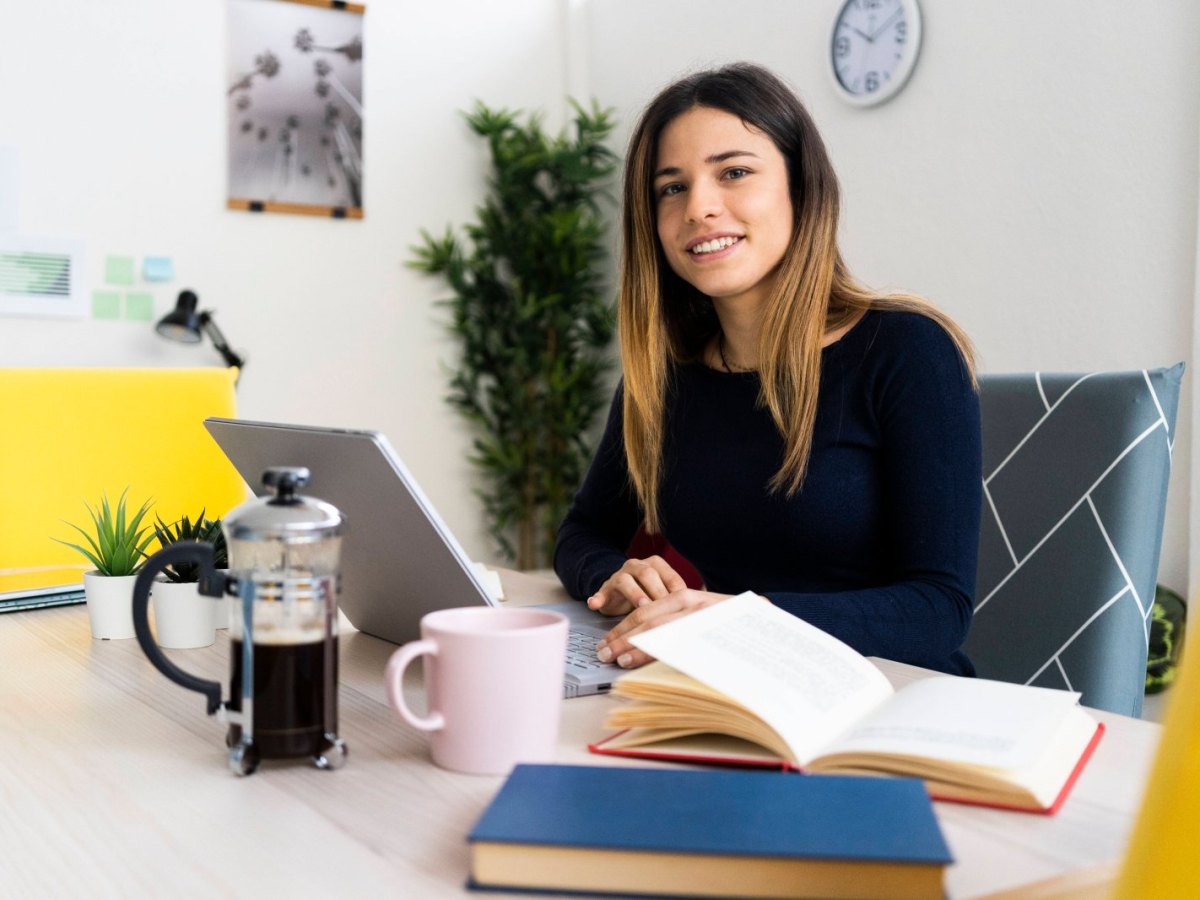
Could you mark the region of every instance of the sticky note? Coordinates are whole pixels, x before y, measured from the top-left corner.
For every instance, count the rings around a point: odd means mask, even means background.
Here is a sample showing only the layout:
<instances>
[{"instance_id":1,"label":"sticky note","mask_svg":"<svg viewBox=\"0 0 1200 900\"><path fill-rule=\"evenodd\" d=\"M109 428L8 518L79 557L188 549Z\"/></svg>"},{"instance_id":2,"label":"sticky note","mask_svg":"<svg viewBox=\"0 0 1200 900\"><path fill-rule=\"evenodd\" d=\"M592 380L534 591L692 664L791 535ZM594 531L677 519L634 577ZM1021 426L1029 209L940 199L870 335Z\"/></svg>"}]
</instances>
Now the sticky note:
<instances>
[{"instance_id":1,"label":"sticky note","mask_svg":"<svg viewBox=\"0 0 1200 900\"><path fill-rule=\"evenodd\" d=\"M141 292L126 292L125 297L125 319L150 321L153 317L153 294Z\"/></svg>"},{"instance_id":2,"label":"sticky note","mask_svg":"<svg viewBox=\"0 0 1200 900\"><path fill-rule=\"evenodd\" d=\"M143 259L142 278L148 282L164 282L173 280L174 276L173 260L169 257L157 256L148 256Z\"/></svg>"},{"instance_id":3,"label":"sticky note","mask_svg":"<svg viewBox=\"0 0 1200 900\"><path fill-rule=\"evenodd\" d=\"M114 256L108 256L106 260L105 275L105 283L112 285L132 285L134 281L134 261L132 257Z\"/></svg>"},{"instance_id":4,"label":"sticky note","mask_svg":"<svg viewBox=\"0 0 1200 900\"><path fill-rule=\"evenodd\" d=\"M92 314L94 319L118 319L120 315L120 297L119 292L95 290L92 295Z\"/></svg>"}]
</instances>

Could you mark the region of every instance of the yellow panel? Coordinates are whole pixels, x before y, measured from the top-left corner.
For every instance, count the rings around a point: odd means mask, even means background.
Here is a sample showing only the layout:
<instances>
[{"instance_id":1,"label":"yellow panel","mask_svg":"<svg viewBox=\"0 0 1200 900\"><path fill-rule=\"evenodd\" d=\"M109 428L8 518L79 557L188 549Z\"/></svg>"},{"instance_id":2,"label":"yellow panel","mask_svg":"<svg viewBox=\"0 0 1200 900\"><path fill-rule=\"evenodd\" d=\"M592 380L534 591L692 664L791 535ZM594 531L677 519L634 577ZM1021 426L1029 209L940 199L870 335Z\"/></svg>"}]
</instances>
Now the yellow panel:
<instances>
[{"instance_id":1,"label":"yellow panel","mask_svg":"<svg viewBox=\"0 0 1200 900\"><path fill-rule=\"evenodd\" d=\"M1192 840L1200 817L1200 644L1193 633L1185 644L1180 678L1172 688L1157 754L1139 816L1131 838L1121 874L1112 896L1121 900L1137 900L1141 898L1179 898L1200 896L1200 870L1187 848Z\"/></svg>"},{"instance_id":2,"label":"yellow panel","mask_svg":"<svg viewBox=\"0 0 1200 900\"><path fill-rule=\"evenodd\" d=\"M87 562L76 552L51 539L80 539L66 521L88 528L90 520L84 503L95 507L104 493L114 503L128 486L128 505L135 511L146 500L152 500L152 511L170 523L185 514L192 518L205 508L209 517L220 517L248 497L246 485L201 424L207 416L236 416L234 385L236 371L231 369L0 369L0 569Z\"/></svg>"}]
</instances>

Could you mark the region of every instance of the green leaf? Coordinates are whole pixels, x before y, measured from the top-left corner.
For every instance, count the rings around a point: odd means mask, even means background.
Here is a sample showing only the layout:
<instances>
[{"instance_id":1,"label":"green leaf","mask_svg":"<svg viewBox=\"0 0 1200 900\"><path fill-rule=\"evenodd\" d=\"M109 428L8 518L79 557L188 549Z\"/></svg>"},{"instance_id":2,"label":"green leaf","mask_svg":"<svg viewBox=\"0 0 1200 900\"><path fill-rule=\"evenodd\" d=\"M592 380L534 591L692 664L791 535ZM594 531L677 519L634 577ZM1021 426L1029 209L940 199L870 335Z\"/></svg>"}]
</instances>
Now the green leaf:
<instances>
[{"instance_id":1,"label":"green leaf","mask_svg":"<svg viewBox=\"0 0 1200 900\"><path fill-rule=\"evenodd\" d=\"M469 128L486 142L490 157L487 193L457 237L451 227L441 237L422 230L407 265L443 279L450 295L439 301L461 352L457 368L450 372L447 400L469 424L476 437L468 457L479 473L482 508L500 552L510 558L549 562L554 529L586 469L590 428L612 389L606 380L612 364L608 349L615 332L615 315L605 282L606 218L612 211L612 179L619 159L605 143L616 124L611 110L570 100L571 124L554 135L546 131L541 117L475 103L463 116Z\"/></svg>"},{"instance_id":2,"label":"green leaf","mask_svg":"<svg viewBox=\"0 0 1200 900\"><path fill-rule=\"evenodd\" d=\"M80 545L57 539L52 539L57 542L63 544L76 550L87 558L95 566L97 570L103 572L104 566L97 555L92 551L81 546Z\"/></svg>"},{"instance_id":3,"label":"green leaf","mask_svg":"<svg viewBox=\"0 0 1200 900\"><path fill-rule=\"evenodd\" d=\"M128 486L122 493L114 511L106 495L102 495L100 504L94 508L85 504L95 534L90 534L74 523L66 523L86 538L87 547L54 538L55 540L75 549L92 563L101 574L112 576L135 574L144 562L146 547L155 535L149 526L142 527L141 523L151 506L151 501L146 501L132 519L128 519L126 498Z\"/></svg>"}]
</instances>

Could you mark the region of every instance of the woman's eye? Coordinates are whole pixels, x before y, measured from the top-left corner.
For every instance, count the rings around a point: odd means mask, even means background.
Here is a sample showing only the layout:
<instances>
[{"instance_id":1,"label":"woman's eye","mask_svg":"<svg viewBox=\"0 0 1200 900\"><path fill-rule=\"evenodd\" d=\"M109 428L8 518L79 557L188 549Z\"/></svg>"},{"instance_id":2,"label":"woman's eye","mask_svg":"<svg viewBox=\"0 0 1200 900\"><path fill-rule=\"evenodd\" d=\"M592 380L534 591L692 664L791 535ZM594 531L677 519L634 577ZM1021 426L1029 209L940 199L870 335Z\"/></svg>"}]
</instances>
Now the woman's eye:
<instances>
[{"instance_id":1,"label":"woman's eye","mask_svg":"<svg viewBox=\"0 0 1200 900\"><path fill-rule=\"evenodd\" d=\"M668 197L679 193L683 190L683 186L678 183L669 183L660 187L658 193L659 197Z\"/></svg>"},{"instance_id":2,"label":"woman's eye","mask_svg":"<svg viewBox=\"0 0 1200 900\"><path fill-rule=\"evenodd\" d=\"M739 179L751 173L748 169L740 167L735 167L730 169L729 169L724 173L726 178L733 179Z\"/></svg>"}]
</instances>

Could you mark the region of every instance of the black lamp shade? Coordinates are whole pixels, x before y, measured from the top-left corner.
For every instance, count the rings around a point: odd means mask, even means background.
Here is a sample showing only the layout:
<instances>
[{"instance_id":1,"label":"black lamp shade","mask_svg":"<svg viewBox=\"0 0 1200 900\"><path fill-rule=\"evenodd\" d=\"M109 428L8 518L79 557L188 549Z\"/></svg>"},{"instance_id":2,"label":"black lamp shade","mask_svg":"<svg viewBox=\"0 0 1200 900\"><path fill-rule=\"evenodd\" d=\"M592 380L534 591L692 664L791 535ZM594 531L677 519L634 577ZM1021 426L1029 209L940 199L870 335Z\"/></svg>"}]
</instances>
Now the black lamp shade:
<instances>
[{"instance_id":1,"label":"black lamp shade","mask_svg":"<svg viewBox=\"0 0 1200 900\"><path fill-rule=\"evenodd\" d=\"M201 325L197 312L198 298L194 292L186 290L180 293L174 310L160 319L156 325L156 331L165 338L187 343L198 343L202 340Z\"/></svg>"}]
</instances>

